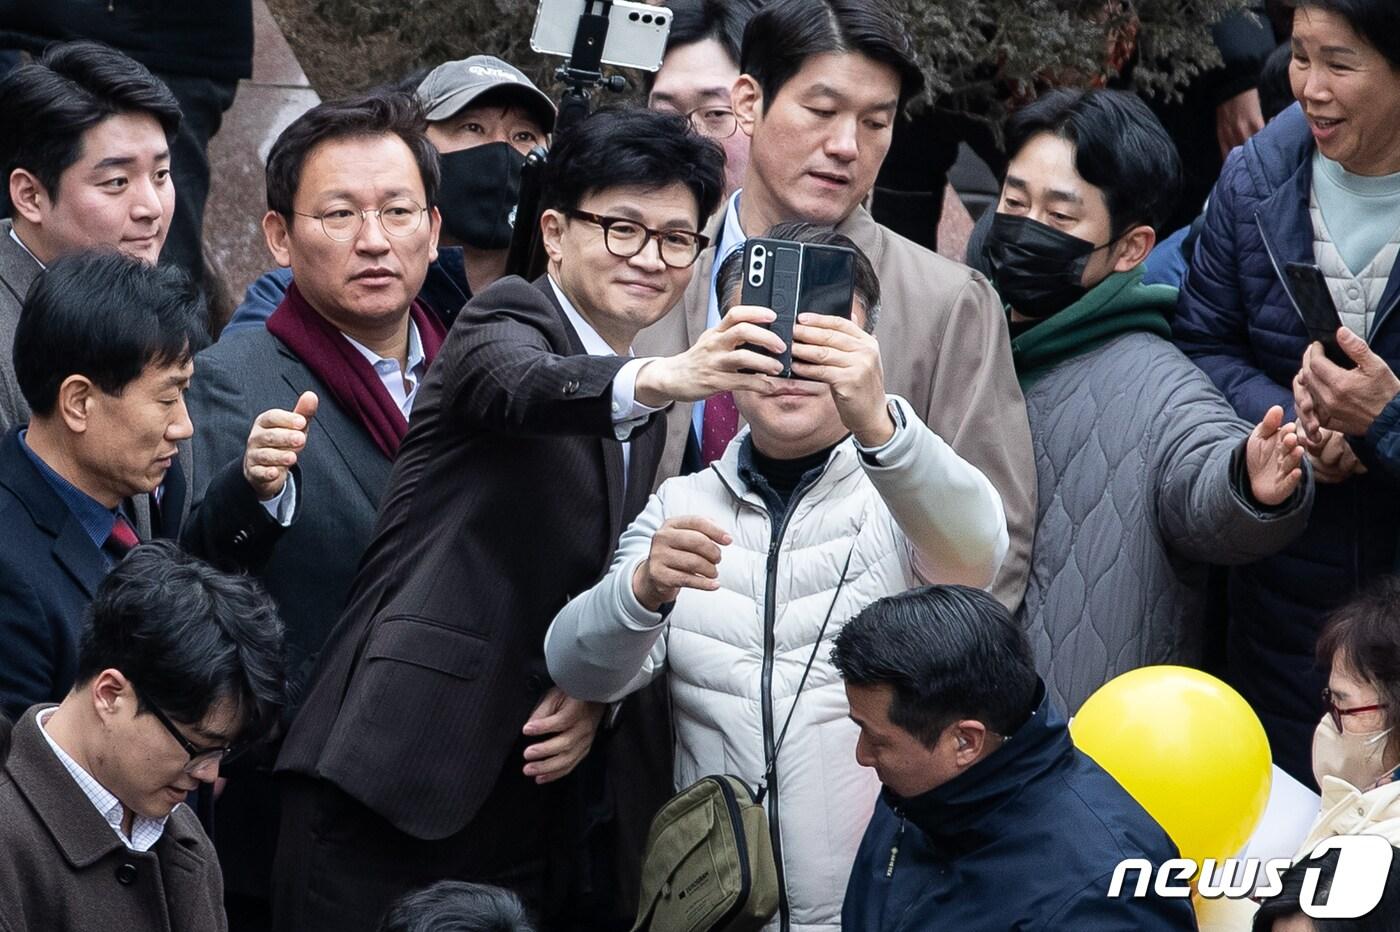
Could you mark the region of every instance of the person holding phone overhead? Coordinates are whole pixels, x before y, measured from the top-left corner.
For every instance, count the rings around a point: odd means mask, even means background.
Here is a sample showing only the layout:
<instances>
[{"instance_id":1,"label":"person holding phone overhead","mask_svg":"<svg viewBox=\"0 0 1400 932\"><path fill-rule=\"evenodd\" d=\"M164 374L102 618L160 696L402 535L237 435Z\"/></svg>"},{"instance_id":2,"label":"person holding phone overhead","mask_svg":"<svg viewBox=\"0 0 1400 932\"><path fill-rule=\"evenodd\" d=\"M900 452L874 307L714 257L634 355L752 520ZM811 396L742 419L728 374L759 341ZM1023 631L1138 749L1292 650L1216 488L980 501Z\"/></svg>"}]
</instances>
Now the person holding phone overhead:
<instances>
[{"instance_id":1,"label":"person holding phone overhead","mask_svg":"<svg viewBox=\"0 0 1400 932\"><path fill-rule=\"evenodd\" d=\"M879 791L879 779L854 759L858 728L849 720L841 679L829 662L830 642L846 621L875 599L933 581L987 586L1007 553L1009 540L1001 500L991 482L921 421L907 401L884 390L880 345L873 335L880 309L880 285L870 261L845 235L794 222L770 229L763 241L776 251L838 246L851 251L854 299L846 316L800 312L791 328L791 379L771 392L734 391L734 402L747 423L709 469L665 482L623 534L607 576L559 610L545 640L550 675L568 694L600 702L617 701L667 671L676 733L675 785L680 789L707 774L730 773L767 790L766 805L780 885L779 927L839 931L844 884ZM723 263L716 279L727 318L754 310L737 305L753 274L752 251L741 250ZM783 754L765 780L765 770L783 733Z\"/></svg>"},{"instance_id":2,"label":"person holding phone overhead","mask_svg":"<svg viewBox=\"0 0 1400 932\"><path fill-rule=\"evenodd\" d=\"M1238 418L1216 388L1169 340L1168 318L1178 292L1168 285L1143 285L1143 264L1181 189L1181 164L1159 120L1138 97L1119 91L1053 90L1016 113L1007 124L1009 169L984 249L994 282L1009 309L1013 357L1027 402L1037 466L1039 508L1027 595L1016 617L1028 631L1038 666L1053 698L1071 714L1108 679L1146 664L1201 663L1206 565L1244 563L1277 551L1303 531L1313 495L1295 425L1274 405L1253 429Z\"/></svg>"},{"instance_id":3,"label":"person holding phone overhead","mask_svg":"<svg viewBox=\"0 0 1400 932\"><path fill-rule=\"evenodd\" d=\"M1303 782L1312 781L1308 752L1316 718L1315 697L1326 682L1313 660L1313 646L1325 616L1377 575L1394 571L1400 522L1400 489L1389 472L1377 468L1377 436L1355 422L1345 428L1308 416L1312 393L1304 382L1305 352L1341 377L1342 369L1308 346L1317 338L1305 319L1317 310L1288 271L1290 263L1318 267L1342 324L1356 339L1338 337L1338 346L1351 360L1362 354L1362 343L1391 370L1400 362L1400 328L1394 320L1400 289L1395 267L1400 241L1400 7L1391 0L1299 0L1293 13L1291 84L1297 103L1229 157L1210 201L1197 251L1181 292L1172 329L1176 342L1217 385L1240 416L1258 422L1274 405L1283 408L1286 421L1297 417L1319 489L1306 533L1280 553L1229 572L1229 678L1261 716L1277 763Z\"/></svg>"}]
</instances>

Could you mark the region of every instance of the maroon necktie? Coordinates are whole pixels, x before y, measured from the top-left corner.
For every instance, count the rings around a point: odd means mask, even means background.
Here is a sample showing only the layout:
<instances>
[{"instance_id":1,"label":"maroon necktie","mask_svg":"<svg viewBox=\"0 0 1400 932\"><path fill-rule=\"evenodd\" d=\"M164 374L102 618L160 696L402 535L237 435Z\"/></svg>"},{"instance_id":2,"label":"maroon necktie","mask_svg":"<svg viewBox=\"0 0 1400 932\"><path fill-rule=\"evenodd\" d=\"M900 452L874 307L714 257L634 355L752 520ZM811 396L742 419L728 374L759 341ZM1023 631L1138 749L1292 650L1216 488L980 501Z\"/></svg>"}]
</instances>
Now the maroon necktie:
<instances>
[{"instance_id":1,"label":"maroon necktie","mask_svg":"<svg viewBox=\"0 0 1400 932\"><path fill-rule=\"evenodd\" d=\"M139 537L134 529L124 516L118 514L108 538L104 544L104 549L119 562L129 551L140 543Z\"/></svg>"},{"instance_id":2,"label":"maroon necktie","mask_svg":"<svg viewBox=\"0 0 1400 932\"><path fill-rule=\"evenodd\" d=\"M707 466L721 458L725 450L738 431L739 413L731 392L726 391L711 397L705 402L702 423L701 452L702 465Z\"/></svg>"}]
</instances>

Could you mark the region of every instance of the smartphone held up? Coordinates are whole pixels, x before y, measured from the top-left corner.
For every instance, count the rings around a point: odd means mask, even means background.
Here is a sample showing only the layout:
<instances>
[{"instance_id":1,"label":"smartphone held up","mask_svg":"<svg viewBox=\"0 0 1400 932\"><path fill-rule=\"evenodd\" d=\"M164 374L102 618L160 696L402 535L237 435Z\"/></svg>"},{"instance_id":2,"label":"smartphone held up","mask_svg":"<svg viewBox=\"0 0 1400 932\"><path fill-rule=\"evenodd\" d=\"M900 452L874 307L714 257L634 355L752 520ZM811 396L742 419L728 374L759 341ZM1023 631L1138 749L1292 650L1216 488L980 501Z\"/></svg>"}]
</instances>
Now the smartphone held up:
<instances>
[{"instance_id":1,"label":"smartphone held up","mask_svg":"<svg viewBox=\"0 0 1400 932\"><path fill-rule=\"evenodd\" d=\"M785 347L781 355L749 344L745 348L778 359L783 365L782 378L793 378L791 346L796 317L803 312L850 318L855 286L855 253L847 247L796 242L769 238L751 238L744 245L744 273L741 304L771 308L777 316L768 328L783 341Z\"/></svg>"}]
</instances>

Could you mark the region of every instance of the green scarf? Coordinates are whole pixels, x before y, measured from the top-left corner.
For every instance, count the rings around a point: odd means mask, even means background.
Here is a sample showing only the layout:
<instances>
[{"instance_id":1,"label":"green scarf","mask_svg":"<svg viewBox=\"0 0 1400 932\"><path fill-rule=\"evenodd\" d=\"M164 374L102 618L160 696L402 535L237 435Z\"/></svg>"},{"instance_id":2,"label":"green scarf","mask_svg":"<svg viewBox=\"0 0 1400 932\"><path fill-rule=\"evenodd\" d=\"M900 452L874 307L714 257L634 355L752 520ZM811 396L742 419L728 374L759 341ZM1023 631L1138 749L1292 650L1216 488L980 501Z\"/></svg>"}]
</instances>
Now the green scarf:
<instances>
[{"instance_id":1,"label":"green scarf","mask_svg":"<svg viewBox=\"0 0 1400 932\"><path fill-rule=\"evenodd\" d=\"M1132 332L1148 332L1170 340L1171 331L1169 320L1176 304L1178 289L1168 285L1143 285L1144 270L1140 266L1130 271L1112 274L1075 303L1016 337L1011 344L1014 363L1022 389L1026 390L1055 365L1088 352L1117 337Z\"/></svg>"}]
</instances>

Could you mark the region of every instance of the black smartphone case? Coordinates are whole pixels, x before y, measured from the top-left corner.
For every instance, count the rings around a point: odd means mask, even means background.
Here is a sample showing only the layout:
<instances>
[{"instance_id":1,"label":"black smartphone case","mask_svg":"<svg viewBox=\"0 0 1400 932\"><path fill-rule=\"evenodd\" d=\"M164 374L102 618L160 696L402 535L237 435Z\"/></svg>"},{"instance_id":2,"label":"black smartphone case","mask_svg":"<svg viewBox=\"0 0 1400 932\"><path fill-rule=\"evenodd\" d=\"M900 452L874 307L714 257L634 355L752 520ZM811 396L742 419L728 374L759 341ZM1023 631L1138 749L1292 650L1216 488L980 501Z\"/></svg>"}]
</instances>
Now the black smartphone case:
<instances>
[{"instance_id":1,"label":"black smartphone case","mask_svg":"<svg viewBox=\"0 0 1400 932\"><path fill-rule=\"evenodd\" d=\"M808 312L850 318L854 288L854 252L845 247L795 243L781 240L754 238L746 243L744 255L744 277L741 304L771 308L778 317L768 328L784 341L785 350L776 356L783 365L782 378L791 378L791 348L793 328L797 314ZM751 344L744 347L769 356L775 355L767 350Z\"/></svg>"},{"instance_id":2,"label":"black smartphone case","mask_svg":"<svg viewBox=\"0 0 1400 932\"><path fill-rule=\"evenodd\" d=\"M1315 264L1290 262L1284 267L1289 289L1311 339L1322 344L1326 357L1341 368L1351 369L1356 366L1340 348L1336 340L1336 330L1342 325L1324 275Z\"/></svg>"}]
</instances>

